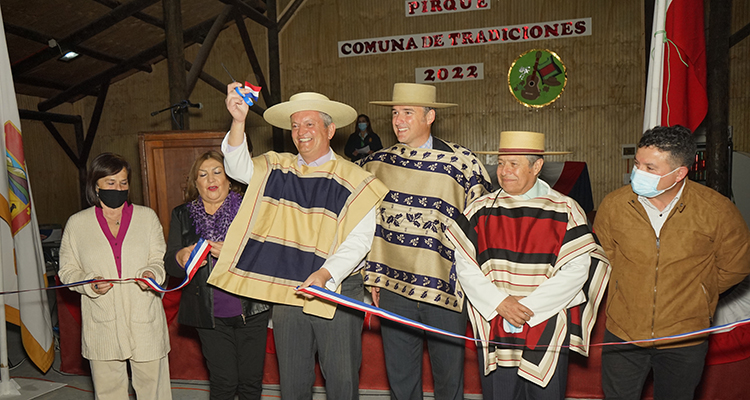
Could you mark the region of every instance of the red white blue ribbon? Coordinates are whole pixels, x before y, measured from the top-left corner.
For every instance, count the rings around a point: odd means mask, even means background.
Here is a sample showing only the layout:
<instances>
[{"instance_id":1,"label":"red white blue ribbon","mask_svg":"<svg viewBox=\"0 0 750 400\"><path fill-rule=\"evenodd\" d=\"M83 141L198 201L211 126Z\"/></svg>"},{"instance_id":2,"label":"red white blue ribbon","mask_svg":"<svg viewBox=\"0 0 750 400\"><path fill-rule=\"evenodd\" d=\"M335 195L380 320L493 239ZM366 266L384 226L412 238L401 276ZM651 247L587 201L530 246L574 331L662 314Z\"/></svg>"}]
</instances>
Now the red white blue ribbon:
<instances>
[{"instance_id":1,"label":"red white blue ribbon","mask_svg":"<svg viewBox=\"0 0 750 400\"><path fill-rule=\"evenodd\" d=\"M211 248L210 244L201 237L193 249L186 263L185 268L186 275L182 283L175 287L170 289L166 289L160 286L156 281L151 278L130 278L130 279L143 282L153 290L158 292L163 293L179 290L189 283L209 253Z\"/></svg>"},{"instance_id":2,"label":"red white blue ribbon","mask_svg":"<svg viewBox=\"0 0 750 400\"><path fill-rule=\"evenodd\" d=\"M170 289L166 289L162 287L154 280L150 278L136 278L114 279L92 279L44 288L40 288L1 292L0 295L26 292L30 291L47 290L65 288L87 284L98 283L114 283L135 282L139 281L144 283L153 290L161 293L165 293L175 291L181 289L190 282L201 265L209 253L211 248L210 244L201 237L196 244L189 257L185 267L186 275L182 283L175 287Z\"/></svg>"},{"instance_id":3,"label":"red white blue ribbon","mask_svg":"<svg viewBox=\"0 0 750 400\"><path fill-rule=\"evenodd\" d=\"M451 337L458 338L470 341L488 343L508 347L524 347L524 344L515 344L490 341L482 341L481 339L473 338L439 329L398 315L374 306L313 285L308 287L295 289L301 292L313 295L322 299L357 310L409 326L415 328ZM715 333L721 331L727 331L744 324L750 323L750 319L746 319L737 322L682 334L656 338L621 342L614 342L590 344L590 346L597 346L630 344L647 343L686 338L706 334Z\"/></svg>"}]
</instances>

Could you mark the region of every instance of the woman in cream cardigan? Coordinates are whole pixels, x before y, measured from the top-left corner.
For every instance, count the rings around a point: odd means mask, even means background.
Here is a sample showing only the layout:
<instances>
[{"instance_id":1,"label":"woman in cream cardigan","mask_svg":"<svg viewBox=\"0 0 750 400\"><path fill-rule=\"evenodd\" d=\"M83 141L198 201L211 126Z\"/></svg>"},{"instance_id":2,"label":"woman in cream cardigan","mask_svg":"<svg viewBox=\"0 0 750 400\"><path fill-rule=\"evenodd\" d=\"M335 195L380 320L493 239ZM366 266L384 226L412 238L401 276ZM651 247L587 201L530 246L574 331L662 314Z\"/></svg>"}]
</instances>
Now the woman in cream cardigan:
<instances>
[{"instance_id":1,"label":"woman in cream cardigan","mask_svg":"<svg viewBox=\"0 0 750 400\"><path fill-rule=\"evenodd\" d=\"M60 249L60 265L59 276L62 282L69 283L92 279L154 278L159 284L165 280L163 258L166 247L161 225L153 209L127 203L131 169L126 160L116 154L102 153L90 163L86 185L86 198L92 206L70 217L65 227ZM96 399L128 399L128 382L127 365L129 361L132 373L132 385L139 400L152 399L171 399L171 392L167 354L170 348L165 315L160 296L141 282L107 283L100 282L70 287L81 294L82 332L82 354L90 363Z\"/></svg>"}]
</instances>

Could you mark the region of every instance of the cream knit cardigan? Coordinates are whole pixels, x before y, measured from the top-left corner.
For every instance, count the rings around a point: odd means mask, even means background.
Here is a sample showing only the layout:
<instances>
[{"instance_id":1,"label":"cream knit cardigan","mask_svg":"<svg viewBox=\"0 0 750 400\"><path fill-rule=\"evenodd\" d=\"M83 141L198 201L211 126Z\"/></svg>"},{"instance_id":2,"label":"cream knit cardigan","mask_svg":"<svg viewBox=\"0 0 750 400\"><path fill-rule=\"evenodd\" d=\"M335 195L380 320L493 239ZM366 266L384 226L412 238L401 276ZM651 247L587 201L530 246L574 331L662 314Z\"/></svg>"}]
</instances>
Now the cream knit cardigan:
<instances>
[{"instance_id":1,"label":"cream knit cardigan","mask_svg":"<svg viewBox=\"0 0 750 400\"><path fill-rule=\"evenodd\" d=\"M82 331L82 356L90 360L124 360L131 359L139 362L156 360L165 356L170 349L166 318L160 295L150 290L142 290L135 282L117 283L104 295L98 295L92 289L90 284L78 285L70 289L81 293ZM96 219L95 208L91 207L70 217L65 227L60 249L60 264L59 277L64 284L90 279L96 276L117 279L118 275L112 250ZM163 261L166 246L161 225L154 211L146 207L134 205L132 218L122 245L122 278L141 277L145 271L151 271L159 284L165 280Z\"/></svg>"}]
</instances>

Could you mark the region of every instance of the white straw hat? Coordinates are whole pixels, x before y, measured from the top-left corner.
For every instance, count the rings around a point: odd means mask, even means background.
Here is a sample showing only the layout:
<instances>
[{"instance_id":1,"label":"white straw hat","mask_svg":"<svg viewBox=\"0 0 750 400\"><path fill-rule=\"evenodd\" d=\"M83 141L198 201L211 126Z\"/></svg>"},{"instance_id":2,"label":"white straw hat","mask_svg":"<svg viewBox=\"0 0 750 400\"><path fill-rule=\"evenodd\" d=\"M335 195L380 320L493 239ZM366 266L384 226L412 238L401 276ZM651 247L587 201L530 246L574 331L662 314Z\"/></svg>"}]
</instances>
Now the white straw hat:
<instances>
[{"instance_id":1,"label":"white straw hat","mask_svg":"<svg viewBox=\"0 0 750 400\"><path fill-rule=\"evenodd\" d=\"M263 115L264 119L271 125L284 129L291 130L291 123L290 118L292 114L301 111L317 111L326 113L331 117L336 127L340 128L350 124L357 118L357 113L355 109L346 104L330 100L329 98L321 94L313 92L301 92L290 97L289 101L277 104L267 109Z\"/></svg>"},{"instance_id":2,"label":"white straw hat","mask_svg":"<svg viewBox=\"0 0 750 400\"><path fill-rule=\"evenodd\" d=\"M551 152L545 151L545 134L543 133L524 131L501 131L500 136L499 147L497 151L474 151L475 154L513 155L557 155L570 154L573 152L563 151L564 152L557 151Z\"/></svg>"},{"instance_id":3,"label":"white straw hat","mask_svg":"<svg viewBox=\"0 0 750 400\"><path fill-rule=\"evenodd\" d=\"M458 106L457 104L449 103L440 103L436 102L436 90L435 86L423 84L409 83L394 83L392 101L371 101L369 104L385 106L418 106L436 108L445 108Z\"/></svg>"}]
</instances>

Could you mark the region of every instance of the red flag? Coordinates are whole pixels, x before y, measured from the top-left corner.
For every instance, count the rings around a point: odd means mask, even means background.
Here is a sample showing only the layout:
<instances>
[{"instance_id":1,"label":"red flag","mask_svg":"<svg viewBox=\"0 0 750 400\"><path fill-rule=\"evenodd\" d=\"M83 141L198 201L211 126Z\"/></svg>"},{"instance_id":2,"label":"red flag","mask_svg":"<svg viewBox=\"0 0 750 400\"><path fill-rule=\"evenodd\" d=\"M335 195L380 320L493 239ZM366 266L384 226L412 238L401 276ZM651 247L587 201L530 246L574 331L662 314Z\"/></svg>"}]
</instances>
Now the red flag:
<instances>
[{"instance_id":1,"label":"red flag","mask_svg":"<svg viewBox=\"0 0 750 400\"><path fill-rule=\"evenodd\" d=\"M664 86L662 110L662 125L669 126L680 124L693 131L697 128L706 116L708 105L706 86L706 64L704 26L704 13L703 0L672 0L669 4L666 17L666 33L668 41L664 59Z\"/></svg>"}]
</instances>

